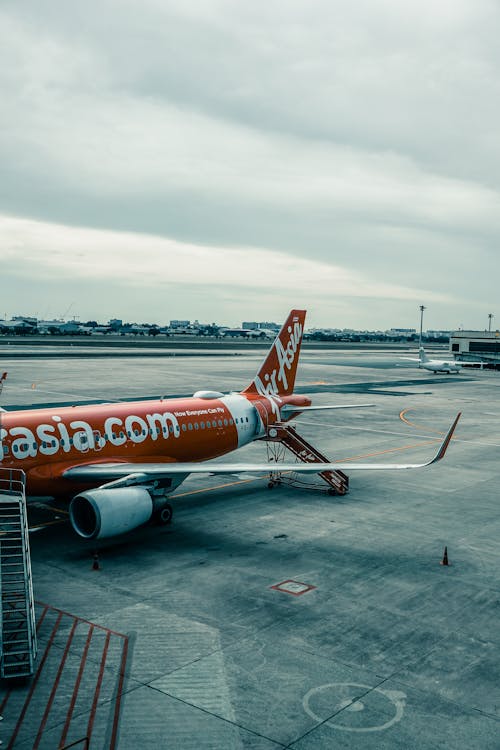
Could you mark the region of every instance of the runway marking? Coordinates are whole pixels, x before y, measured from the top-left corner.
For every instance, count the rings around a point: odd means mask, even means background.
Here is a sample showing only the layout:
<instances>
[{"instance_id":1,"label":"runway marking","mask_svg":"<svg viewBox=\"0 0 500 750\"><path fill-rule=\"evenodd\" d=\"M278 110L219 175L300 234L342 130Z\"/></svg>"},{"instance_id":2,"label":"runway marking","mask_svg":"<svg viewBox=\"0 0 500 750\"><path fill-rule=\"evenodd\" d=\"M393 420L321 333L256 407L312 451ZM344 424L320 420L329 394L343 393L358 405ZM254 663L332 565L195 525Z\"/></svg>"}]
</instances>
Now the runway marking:
<instances>
[{"instance_id":1,"label":"runway marking","mask_svg":"<svg viewBox=\"0 0 500 750\"><path fill-rule=\"evenodd\" d=\"M20 730L40 676L44 665L49 655L54 639L62 618L62 613L59 613L56 622L53 627L50 638L31 684L31 686L16 724L8 746L7 745L8 750L14 747L15 740Z\"/></svg>"},{"instance_id":2,"label":"runway marking","mask_svg":"<svg viewBox=\"0 0 500 750\"><path fill-rule=\"evenodd\" d=\"M408 425L417 429L424 429L429 431L440 435L444 435L445 433L428 427L417 424L408 420L405 415L409 412L414 410L409 408L400 411L399 417L402 421Z\"/></svg>"},{"instance_id":3,"label":"runway marking","mask_svg":"<svg viewBox=\"0 0 500 750\"><path fill-rule=\"evenodd\" d=\"M259 480L264 480L268 478L264 475L265 476L254 477L248 478L250 479L239 480L216 486L212 487L208 487L172 495L172 499L189 496L191 495L218 490L233 486L239 485L252 482ZM274 463L272 466L274 467Z\"/></svg>"},{"instance_id":4,"label":"runway marking","mask_svg":"<svg viewBox=\"0 0 500 750\"><path fill-rule=\"evenodd\" d=\"M400 721L403 716L405 705L406 694L400 691L393 691L358 683L330 683L311 689L304 697L302 703L305 712L313 719L321 724L341 731L366 733L386 730L394 724ZM365 708L365 704L362 700L374 693L383 696L392 704L394 715L388 720L381 724L373 724L369 726L351 726L347 723L341 723L332 720L339 718L348 720L352 715L365 716L361 713ZM333 713L326 719L315 713L310 706L311 698L327 691L333 692L332 698L337 699L344 696L342 700L332 707ZM356 721L353 717L352 722Z\"/></svg>"},{"instance_id":5,"label":"runway marking","mask_svg":"<svg viewBox=\"0 0 500 750\"><path fill-rule=\"evenodd\" d=\"M316 587L310 584L299 582L292 579L287 579L287 580L269 587L271 589L272 589L296 596L300 596L310 591L315 589Z\"/></svg>"},{"instance_id":6,"label":"runway marking","mask_svg":"<svg viewBox=\"0 0 500 750\"><path fill-rule=\"evenodd\" d=\"M60 681L62 673L76 628L77 624L77 620L74 620L71 629L70 634L66 643L62 658L52 688L38 732L35 742L33 746L33 750L37 750L41 740L50 711L52 706L56 691Z\"/></svg>"},{"instance_id":7,"label":"runway marking","mask_svg":"<svg viewBox=\"0 0 500 750\"><path fill-rule=\"evenodd\" d=\"M358 459L371 457L380 455L408 450L419 447L427 445L434 444L439 440L436 439L432 439L416 444L403 446L398 448L392 448L365 454L361 454L356 456L339 459L335 459L332 463L339 463L353 461Z\"/></svg>"},{"instance_id":8,"label":"runway marking","mask_svg":"<svg viewBox=\"0 0 500 750\"><path fill-rule=\"evenodd\" d=\"M128 652L128 636L51 606L36 602L37 607L41 607L37 620L37 634L49 614L51 619L47 626L51 630L45 650L31 683L25 690L8 688L0 704L0 712L4 716L3 729L12 732L7 745L9 750L15 746L21 732L28 735L37 733L33 740L33 750L42 746L46 729L63 723L61 738L56 746L61 747L69 740L82 737L86 729L88 739L107 750L116 750L118 743L118 731ZM94 726L98 708L106 712L109 720L103 730ZM72 692L65 716L61 704L61 697ZM93 638L97 633L105 635L104 645L99 656L95 652L100 646L99 639ZM116 674L115 685L111 684L114 679L104 681L105 674L111 670ZM82 652L76 640L78 635L85 637L86 642ZM66 641L57 648L53 647L56 635ZM61 625L71 626L68 634L61 633ZM91 649L94 654L94 661L88 658ZM103 737L97 736L102 730L107 734ZM99 666L98 676L94 675L98 662ZM105 687L107 695L101 695ZM79 709L74 713L78 701ZM37 731L36 721L40 721Z\"/></svg>"},{"instance_id":9,"label":"runway marking","mask_svg":"<svg viewBox=\"0 0 500 750\"><path fill-rule=\"evenodd\" d=\"M91 625L88 632L86 642L79 669L73 690L72 696L68 710L65 723L60 741L60 746L65 744L75 705L87 657L90 644L94 629L94 625Z\"/></svg>"}]
</instances>

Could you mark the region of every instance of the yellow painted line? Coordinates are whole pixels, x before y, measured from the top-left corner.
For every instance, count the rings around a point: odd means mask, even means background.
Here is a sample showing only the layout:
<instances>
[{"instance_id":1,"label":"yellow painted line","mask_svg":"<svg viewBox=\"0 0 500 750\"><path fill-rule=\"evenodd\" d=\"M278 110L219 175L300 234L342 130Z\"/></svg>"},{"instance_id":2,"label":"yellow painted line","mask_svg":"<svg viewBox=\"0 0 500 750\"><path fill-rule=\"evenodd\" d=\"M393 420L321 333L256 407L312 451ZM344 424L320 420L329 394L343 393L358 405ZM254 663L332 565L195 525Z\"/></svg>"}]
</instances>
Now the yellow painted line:
<instances>
[{"instance_id":1,"label":"yellow painted line","mask_svg":"<svg viewBox=\"0 0 500 750\"><path fill-rule=\"evenodd\" d=\"M36 508L42 508L51 512L55 514L60 513L65 515L69 515L69 511L62 509L43 503L35 503L34 506ZM28 509L29 507L29 502L28 504Z\"/></svg>"},{"instance_id":2,"label":"yellow painted line","mask_svg":"<svg viewBox=\"0 0 500 750\"><path fill-rule=\"evenodd\" d=\"M266 475L259 477L253 477L249 479L242 480L230 482L226 484L220 485L213 487L209 487L173 495L172 494L172 499L194 495L205 492L213 491L223 489L229 487L243 484L253 482L253 481L267 479Z\"/></svg>"},{"instance_id":3,"label":"yellow painted line","mask_svg":"<svg viewBox=\"0 0 500 750\"><path fill-rule=\"evenodd\" d=\"M44 528L50 526L59 524L67 522L66 521L66 519L57 519L59 520L50 521L34 526L29 527L29 531L36 531Z\"/></svg>"},{"instance_id":4,"label":"yellow painted line","mask_svg":"<svg viewBox=\"0 0 500 750\"><path fill-rule=\"evenodd\" d=\"M446 433L425 426L414 423L407 419L405 415L409 412L414 410L410 409L405 409L399 413L399 418L408 425L417 429L420 429L440 435L444 435Z\"/></svg>"},{"instance_id":5,"label":"yellow painted line","mask_svg":"<svg viewBox=\"0 0 500 750\"><path fill-rule=\"evenodd\" d=\"M366 454L361 454L357 456L334 460L332 463L340 463L358 460L359 459L381 455L389 453L399 452L412 449L431 444L435 444L439 439L432 439L416 444L408 445L397 448L388 449L374 452Z\"/></svg>"}]
</instances>

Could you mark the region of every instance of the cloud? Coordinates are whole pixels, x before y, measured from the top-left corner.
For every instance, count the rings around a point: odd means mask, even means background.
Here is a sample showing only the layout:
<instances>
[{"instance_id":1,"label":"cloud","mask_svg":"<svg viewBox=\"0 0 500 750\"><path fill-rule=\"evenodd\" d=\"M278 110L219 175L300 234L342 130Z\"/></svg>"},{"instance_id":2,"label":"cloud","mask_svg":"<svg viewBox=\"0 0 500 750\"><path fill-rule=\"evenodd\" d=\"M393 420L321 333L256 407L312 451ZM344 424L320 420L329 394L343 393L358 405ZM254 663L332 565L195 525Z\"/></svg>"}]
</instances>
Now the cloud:
<instances>
[{"instance_id":1,"label":"cloud","mask_svg":"<svg viewBox=\"0 0 500 750\"><path fill-rule=\"evenodd\" d=\"M373 281L364 276L337 265L301 258L295 258L271 249L244 247L221 248L184 243L163 237L71 227L4 216L0 216L0 233L3 239L0 249L0 260L5 274L62 281L77 278L82 285L93 280L141 288L144 295L150 287L176 286L209 288L223 285L237 293L238 288L280 293L293 291L326 299L332 296L416 300L423 296L442 302L448 299L446 295L437 295L428 290L420 290Z\"/></svg>"},{"instance_id":2,"label":"cloud","mask_svg":"<svg viewBox=\"0 0 500 750\"><path fill-rule=\"evenodd\" d=\"M188 247L199 249L197 263L209 280L213 264L241 267L244 247L279 276L277 267L295 268L295 281L305 294L310 292L308 265L324 278L342 279L342 295L400 300L399 308L388 302L387 313L405 316L404 300L434 302L441 315L449 307L448 319L456 319L465 305L483 315L482 306L497 298L494 282L499 234L499 52L495 31L500 11L495 2L443 1L437 8L428 1L403 6L394 0L376 0L347 7L344 2L318 0L244 4L226 0L200 0L195 6L170 0L69 4L62 0L5 1L0 11L0 88L4 114L0 133L0 213L39 222L41 225L73 226L76 234L62 233L70 243L83 228L124 233L121 262L101 234L94 280L111 264L124 269L116 274L117 283L143 278L124 237L133 234L165 241L178 285L183 282L184 258L196 262ZM86 277L87 259L73 270ZM45 230L37 239L47 248ZM173 242L184 248L173 256Z\"/></svg>"}]
</instances>

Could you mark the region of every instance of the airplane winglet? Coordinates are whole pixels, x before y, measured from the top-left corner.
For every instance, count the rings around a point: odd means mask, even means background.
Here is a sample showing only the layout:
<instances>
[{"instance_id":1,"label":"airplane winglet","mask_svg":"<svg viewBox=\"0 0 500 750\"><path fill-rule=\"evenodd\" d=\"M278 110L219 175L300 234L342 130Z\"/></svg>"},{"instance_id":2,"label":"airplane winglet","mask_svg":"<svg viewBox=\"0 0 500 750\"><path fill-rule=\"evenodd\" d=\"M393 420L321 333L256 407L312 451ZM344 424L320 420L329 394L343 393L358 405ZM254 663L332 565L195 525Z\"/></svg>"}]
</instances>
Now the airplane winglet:
<instances>
[{"instance_id":1,"label":"airplane winglet","mask_svg":"<svg viewBox=\"0 0 500 750\"><path fill-rule=\"evenodd\" d=\"M430 465L439 461L443 458L447 450L449 444L451 440L457 424L461 416L461 412L459 412L444 439L436 455L427 465Z\"/></svg>"}]
</instances>

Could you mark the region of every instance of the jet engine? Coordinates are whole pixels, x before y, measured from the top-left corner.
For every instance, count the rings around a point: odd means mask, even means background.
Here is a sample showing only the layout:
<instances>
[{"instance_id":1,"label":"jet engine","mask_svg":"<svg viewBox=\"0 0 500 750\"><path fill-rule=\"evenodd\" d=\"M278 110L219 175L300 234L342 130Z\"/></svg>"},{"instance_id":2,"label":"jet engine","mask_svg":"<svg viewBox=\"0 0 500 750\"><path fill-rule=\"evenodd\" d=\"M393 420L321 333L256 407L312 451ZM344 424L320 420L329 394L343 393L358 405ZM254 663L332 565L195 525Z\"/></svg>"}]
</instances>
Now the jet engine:
<instances>
[{"instance_id":1,"label":"jet engine","mask_svg":"<svg viewBox=\"0 0 500 750\"><path fill-rule=\"evenodd\" d=\"M133 487L105 488L83 492L75 496L71 501L69 511L71 524L76 532L82 537L88 539L101 539L118 535L134 529L145 523L152 517L154 508L152 498L146 487L134 486Z\"/></svg>"}]
</instances>

